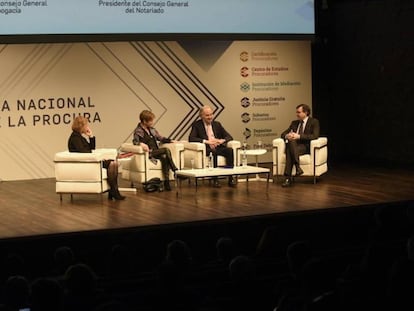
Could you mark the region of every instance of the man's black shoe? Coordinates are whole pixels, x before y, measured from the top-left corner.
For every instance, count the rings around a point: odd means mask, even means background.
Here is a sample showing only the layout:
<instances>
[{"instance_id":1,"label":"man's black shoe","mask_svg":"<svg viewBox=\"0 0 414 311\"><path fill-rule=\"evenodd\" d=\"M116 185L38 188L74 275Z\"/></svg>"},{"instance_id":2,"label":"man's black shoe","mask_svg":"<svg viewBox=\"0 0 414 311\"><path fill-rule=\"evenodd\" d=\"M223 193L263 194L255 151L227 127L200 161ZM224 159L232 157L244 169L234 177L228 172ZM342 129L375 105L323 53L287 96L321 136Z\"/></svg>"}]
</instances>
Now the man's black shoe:
<instances>
[{"instance_id":1,"label":"man's black shoe","mask_svg":"<svg viewBox=\"0 0 414 311\"><path fill-rule=\"evenodd\" d=\"M230 177L229 177L228 181L228 185L231 187L235 187L237 184L237 180L232 176Z\"/></svg>"},{"instance_id":2,"label":"man's black shoe","mask_svg":"<svg viewBox=\"0 0 414 311\"><path fill-rule=\"evenodd\" d=\"M292 186L292 182L290 178L286 178L282 184L281 186L284 187L290 187Z\"/></svg>"},{"instance_id":3,"label":"man's black shoe","mask_svg":"<svg viewBox=\"0 0 414 311\"><path fill-rule=\"evenodd\" d=\"M295 176L300 176L304 174L304 171L299 167L301 166L297 166L296 168L296 172Z\"/></svg>"}]
</instances>

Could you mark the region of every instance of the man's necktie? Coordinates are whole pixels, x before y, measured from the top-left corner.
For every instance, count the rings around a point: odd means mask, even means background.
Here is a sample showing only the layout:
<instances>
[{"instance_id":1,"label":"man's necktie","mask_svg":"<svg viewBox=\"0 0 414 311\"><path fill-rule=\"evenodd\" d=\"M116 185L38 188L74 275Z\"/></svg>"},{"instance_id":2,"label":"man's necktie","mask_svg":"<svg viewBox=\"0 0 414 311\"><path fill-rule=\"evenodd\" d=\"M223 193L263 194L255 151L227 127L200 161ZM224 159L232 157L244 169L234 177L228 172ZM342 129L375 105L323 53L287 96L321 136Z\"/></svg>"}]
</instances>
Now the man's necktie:
<instances>
[{"instance_id":1,"label":"man's necktie","mask_svg":"<svg viewBox=\"0 0 414 311\"><path fill-rule=\"evenodd\" d=\"M301 119L298 133L300 135L304 134L303 133L303 125L304 121L302 120Z\"/></svg>"},{"instance_id":2,"label":"man's necktie","mask_svg":"<svg viewBox=\"0 0 414 311\"><path fill-rule=\"evenodd\" d=\"M207 131L208 139L210 140L214 139L214 134L212 129L212 125L208 125L207 127Z\"/></svg>"},{"instance_id":3,"label":"man's necktie","mask_svg":"<svg viewBox=\"0 0 414 311\"><path fill-rule=\"evenodd\" d=\"M214 134L212 129L212 125L211 124L207 126L207 130L208 140L213 140L214 138ZM215 149L216 148L212 145L210 145L211 149Z\"/></svg>"}]
</instances>

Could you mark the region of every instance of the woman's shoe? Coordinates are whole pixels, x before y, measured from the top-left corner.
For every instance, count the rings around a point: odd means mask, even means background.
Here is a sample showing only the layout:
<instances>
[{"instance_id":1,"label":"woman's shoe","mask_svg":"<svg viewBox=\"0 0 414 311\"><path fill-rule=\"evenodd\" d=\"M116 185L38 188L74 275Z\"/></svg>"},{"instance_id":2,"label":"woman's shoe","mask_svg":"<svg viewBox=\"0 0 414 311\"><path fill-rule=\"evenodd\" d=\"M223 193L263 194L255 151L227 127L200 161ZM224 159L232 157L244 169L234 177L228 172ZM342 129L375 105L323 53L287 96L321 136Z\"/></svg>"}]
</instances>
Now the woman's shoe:
<instances>
[{"instance_id":1,"label":"woman's shoe","mask_svg":"<svg viewBox=\"0 0 414 311\"><path fill-rule=\"evenodd\" d=\"M121 195L118 190L114 191L110 190L108 193L108 199L111 200L123 200L127 197Z\"/></svg>"}]
</instances>

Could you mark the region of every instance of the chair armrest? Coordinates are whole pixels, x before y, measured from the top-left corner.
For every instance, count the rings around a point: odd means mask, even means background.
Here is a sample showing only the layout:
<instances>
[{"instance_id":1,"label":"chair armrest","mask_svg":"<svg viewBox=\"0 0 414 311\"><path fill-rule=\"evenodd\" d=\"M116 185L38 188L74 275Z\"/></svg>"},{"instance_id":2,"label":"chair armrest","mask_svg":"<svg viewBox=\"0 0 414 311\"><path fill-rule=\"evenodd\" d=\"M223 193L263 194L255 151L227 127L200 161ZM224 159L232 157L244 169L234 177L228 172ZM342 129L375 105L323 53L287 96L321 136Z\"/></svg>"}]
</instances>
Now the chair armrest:
<instances>
[{"instance_id":1,"label":"chair armrest","mask_svg":"<svg viewBox=\"0 0 414 311\"><path fill-rule=\"evenodd\" d=\"M310 148L312 149L317 148L321 148L327 146L328 141L327 137L320 137L316 139L315 139L310 142Z\"/></svg>"},{"instance_id":2,"label":"chair armrest","mask_svg":"<svg viewBox=\"0 0 414 311\"><path fill-rule=\"evenodd\" d=\"M161 145L161 147L166 148L168 148L170 151L174 162L177 167L177 168L182 169L184 166L184 143L180 142L175 142L177 143L166 143Z\"/></svg>"},{"instance_id":3,"label":"chair armrest","mask_svg":"<svg viewBox=\"0 0 414 311\"><path fill-rule=\"evenodd\" d=\"M191 161L192 159L194 162L193 168L202 168L205 166L204 159L206 156L206 148L205 144L197 142L183 142L184 148L184 167L187 168L192 168Z\"/></svg>"},{"instance_id":4,"label":"chair armrest","mask_svg":"<svg viewBox=\"0 0 414 311\"><path fill-rule=\"evenodd\" d=\"M273 148L273 153L275 153L277 151L278 154L280 155L284 154L286 146L285 141L281 138L277 138L272 141Z\"/></svg>"},{"instance_id":5,"label":"chair armrest","mask_svg":"<svg viewBox=\"0 0 414 311\"><path fill-rule=\"evenodd\" d=\"M273 147L277 147L275 146L280 147L285 145L285 144L284 140L281 138L277 138L272 141Z\"/></svg>"},{"instance_id":6,"label":"chair armrest","mask_svg":"<svg viewBox=\"0 0 414 311\"><path fill-rule=\"evenodd\" d=\"M327 162L328 152L328 141L327 137L320 137L310 142L310 149L311 161L314 162L314 165L320 165Z\"/></svg>"},{"instance_id":7,"label":"chair armrest","mask_svg":"<svg viewBox=\"0 0 414 311\"><path fill-rule=\"evenodd\" d=\"M123 143L121 146L120 151L126 153L130 153L134 154L130 157L128 168L131 171L142 173L146 173L147 169L148 169L146 165L145 164L147 160L149 157L149 153L144 151L142 146L131 144L133 143Z\"/></svg>"},{"instance_id":8,"label":"chair armrest","mask_svg":"<svg viewBox=\"0 0 414 311\"><path fill-rule=\"evenodd\" d=\"M97 154L101 155L103 159L108 160L114 160L117 158L118 154L117 149L113 148L100 148L92 151L93 154Z\"/></svg>"},{"instance_id":9,"label":"chair armrest","mask_svg":"<svg viewBox=\"0 0 414 311\"><path fill-rule=\"evenodd\" d=\"M227 147L232 148L233 150L234 162L234 166L239 166L240 162L239 164L239 151L241 148L241 142L236 140L232 140L227 142Z\"/></svg>"},{"instance_id":10,"label":"chair armrest","mask_svg":"<svg viewBox=\"0 0 414 311\"><path fill-rule=\"evenodd\" d=\"M205 144L197 142L184 142L184 149L189 150L197 151L201 151L205 150Z\"/></svg>"},{"instance_id":11,"label":"chair armrest","mask_svg":"<svg viewBox=\"0 0 414 311\"><path fill-rule=\"evenodd\" d=\"M227 142L227 147L234 149L238 149L241 148L241 142L236 140L232 140Z\"/></svg>"},{"instance_id":12,"label":"chair armrest","mask_svg":"<svg viewBox=\"0 0 414 311\"><path fill-rule=\"evenodd\" d=\"M138 145L135 145L131 143L123 143L121 146L121 152L129 152L138 154L142 154L145 153L142 146Z\"/></svg>"},{"instance_id":13,"label":"chair armrest","mask_svg":"<svg viewBox=\"0 0 414 311\"><path fill-rule=\"evenodd\" d=\"M272 150L273 170L273 175L278 175L282 173L281 171L282 169L281 164L282 158L285 152L286 144L285 146L285 141L281 138L277 138L272 141L273 148Z\"/></svg>"},{"instance_id":14,"label":"chair armrest","mask_svg":"<svg viewBox=\"0 0 414 311\"><path fill-rule=\"evenodd\" d=\"M75 152L63 151L55 154L54 158L54 162L99 162L103 160L103 154L95 153L81 153Z\"/></svg>"}]
</instances>

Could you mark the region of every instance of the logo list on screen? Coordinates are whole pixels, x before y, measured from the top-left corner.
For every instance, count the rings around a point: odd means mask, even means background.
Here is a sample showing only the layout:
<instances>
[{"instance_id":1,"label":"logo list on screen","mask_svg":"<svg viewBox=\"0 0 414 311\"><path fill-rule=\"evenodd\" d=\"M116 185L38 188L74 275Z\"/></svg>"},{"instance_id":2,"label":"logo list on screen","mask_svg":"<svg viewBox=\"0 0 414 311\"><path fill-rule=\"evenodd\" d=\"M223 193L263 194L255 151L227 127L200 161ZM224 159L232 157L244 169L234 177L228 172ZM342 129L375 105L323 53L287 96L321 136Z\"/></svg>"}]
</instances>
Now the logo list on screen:
<instances>
[{"instance_id":1,"label":"logo list on screen","mask_svg":"<svg viewBox=\"0 0 414 311\"><path fill-rule=\"evenodd\" d=\"M10 35L109 34L168 34L172 33L185 34L314 34L314 2L309 0L205 0L167 0L44 0L40 1L20 0L0 0L0 35Z\"/></svg>"}]
</instances>

